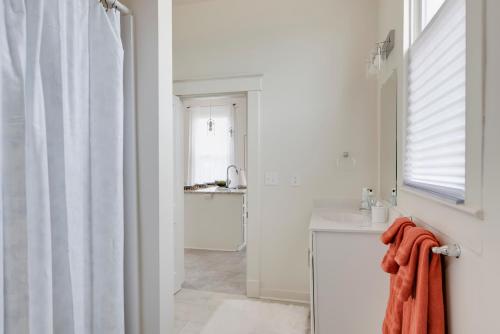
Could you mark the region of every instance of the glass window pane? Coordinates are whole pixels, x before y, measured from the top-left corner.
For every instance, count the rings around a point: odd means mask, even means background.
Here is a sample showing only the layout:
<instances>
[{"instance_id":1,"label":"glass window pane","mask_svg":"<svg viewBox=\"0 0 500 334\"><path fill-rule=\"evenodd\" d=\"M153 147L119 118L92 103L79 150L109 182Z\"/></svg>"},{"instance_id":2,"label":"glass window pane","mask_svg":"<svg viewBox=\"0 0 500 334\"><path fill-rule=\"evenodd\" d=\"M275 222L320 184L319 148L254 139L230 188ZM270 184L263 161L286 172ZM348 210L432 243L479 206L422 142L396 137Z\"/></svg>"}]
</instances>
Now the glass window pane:
<instances>
[{"instance_id":1,"label":"glass window pane","mask_svg":"<svg viewBox=\"0 0 500 334\"><path fill-rule=\"evenodd\" d=\"M422 20L421 24L422 30L424 29L441 7L444 3L447 0L421 0L422 6Z\"/></svg>"},{"instance_id":2,"label":"glass window pane","mask_svg":"<svg viewBox=\"0 0 500 334\"><path fill-rule=\"evenodd\" d=\"M190 108L190 173L191 177L190 184L199 184L212 183L218 180L226 180L226 167L234 163L234 141L229 131L234 127L234 119L231 105L230 105L207 107L194 107ZM212 130L209 130L208 121L211 119L214 123Z\"/></svg>"}]
</instances>

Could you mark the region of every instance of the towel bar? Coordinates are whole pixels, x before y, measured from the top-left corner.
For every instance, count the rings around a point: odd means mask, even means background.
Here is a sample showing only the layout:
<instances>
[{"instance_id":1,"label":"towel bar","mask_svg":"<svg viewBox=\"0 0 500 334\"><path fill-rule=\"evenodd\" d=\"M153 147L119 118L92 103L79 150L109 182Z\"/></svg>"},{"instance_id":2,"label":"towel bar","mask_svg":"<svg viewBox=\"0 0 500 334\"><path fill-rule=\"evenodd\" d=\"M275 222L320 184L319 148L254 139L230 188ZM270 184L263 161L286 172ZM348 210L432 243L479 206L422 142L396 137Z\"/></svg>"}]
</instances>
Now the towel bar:
<instances>
[{"instance_id":1,"label":"towel bar","mask_svg":"<svg viewBox=\"0 0 500 334\"><path fill-rule=\"evenodd\" d=\"M461 254L461 249L460 245L456 244L451 244L453 245L446 245L439 247L433 247L432 250L433 253L453 257L459 258Z\"/></svg>"}]
</instances>

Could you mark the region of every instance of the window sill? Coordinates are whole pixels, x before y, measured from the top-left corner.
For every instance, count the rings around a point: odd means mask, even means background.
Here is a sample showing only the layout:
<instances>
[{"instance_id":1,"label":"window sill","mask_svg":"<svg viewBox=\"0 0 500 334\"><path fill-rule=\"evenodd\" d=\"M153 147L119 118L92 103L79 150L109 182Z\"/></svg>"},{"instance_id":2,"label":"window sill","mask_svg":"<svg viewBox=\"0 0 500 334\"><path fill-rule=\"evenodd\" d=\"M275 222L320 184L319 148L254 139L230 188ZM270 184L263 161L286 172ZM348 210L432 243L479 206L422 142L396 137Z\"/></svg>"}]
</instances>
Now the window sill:
<instances>
[{"instance_id":1,"label":"window sill","mask_svg":"<svg viewBox=\"0 0 500 334\"><path fill-rule=\"evenodd\" d=\"M450 201L432 195L426 192L417 190L407 186L401 185L398 187L398 191L402 191L406 193L426 199L438 204L452 209L474 217L483 220L483 210L478 208L471 207L464 204L456 204Z\"/></svg>"}]
</instances>

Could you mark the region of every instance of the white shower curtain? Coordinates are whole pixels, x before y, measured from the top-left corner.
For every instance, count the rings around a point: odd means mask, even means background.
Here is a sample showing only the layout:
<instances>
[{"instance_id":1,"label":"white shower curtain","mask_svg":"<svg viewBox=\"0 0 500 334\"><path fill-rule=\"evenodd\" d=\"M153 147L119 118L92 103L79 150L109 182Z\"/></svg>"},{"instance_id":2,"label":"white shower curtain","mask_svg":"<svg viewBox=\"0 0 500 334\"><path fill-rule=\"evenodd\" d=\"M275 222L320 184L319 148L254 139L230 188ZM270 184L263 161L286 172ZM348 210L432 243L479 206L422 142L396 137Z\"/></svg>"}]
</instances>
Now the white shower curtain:
<instances>
[{"instance_id":1,"label":"white shower curtain","mask_svg":"<svg viewBox=\"0 0 500 334\"><path fill-rule=\"evenodd\" d=\"M118 13L104 10L98 0L3 0L0 4L0 258L0 334L55 333L68 334L75 333L124 333L123 257L123 53L120 38Z\"/></svg>"}]
</instances>

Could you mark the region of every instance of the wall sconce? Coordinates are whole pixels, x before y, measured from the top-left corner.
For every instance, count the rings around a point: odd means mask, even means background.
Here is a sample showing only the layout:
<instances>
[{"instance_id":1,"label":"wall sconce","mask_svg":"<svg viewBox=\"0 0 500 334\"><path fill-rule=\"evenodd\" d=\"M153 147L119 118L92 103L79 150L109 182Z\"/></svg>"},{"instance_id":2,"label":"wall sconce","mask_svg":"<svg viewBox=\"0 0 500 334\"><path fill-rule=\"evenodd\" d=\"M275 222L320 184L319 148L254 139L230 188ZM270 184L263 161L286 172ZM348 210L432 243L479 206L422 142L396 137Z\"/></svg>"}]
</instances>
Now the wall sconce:
<instances>
[{"instance_id":1,"label":"wall sconce","mask_svg":"<svg viewBox=\"0 0 500 334\"><path fill-rule=\"evenodd\" d=\"M370 53L367 63L368 68L367 69L369 74L378 74L378 73L382 67L384 61L387 59L394 48L395 34L395 30L391 30L384 41L376 43L375 47Z\"/></svg>"}]
</instances>

